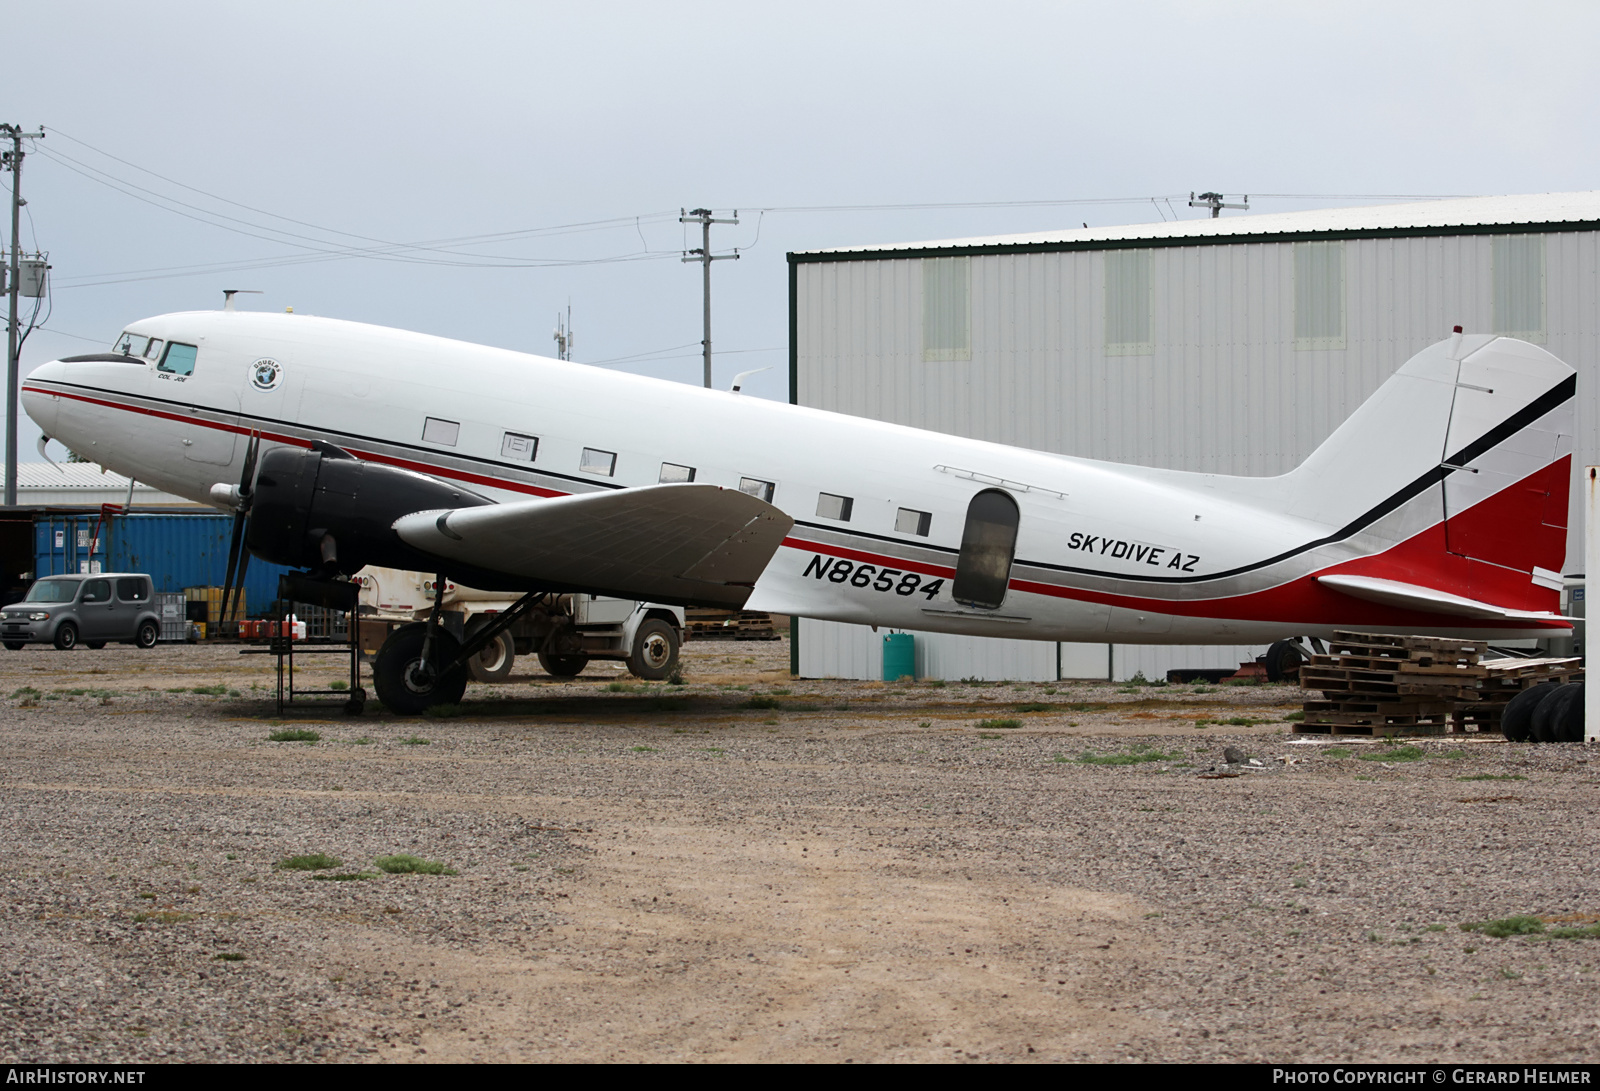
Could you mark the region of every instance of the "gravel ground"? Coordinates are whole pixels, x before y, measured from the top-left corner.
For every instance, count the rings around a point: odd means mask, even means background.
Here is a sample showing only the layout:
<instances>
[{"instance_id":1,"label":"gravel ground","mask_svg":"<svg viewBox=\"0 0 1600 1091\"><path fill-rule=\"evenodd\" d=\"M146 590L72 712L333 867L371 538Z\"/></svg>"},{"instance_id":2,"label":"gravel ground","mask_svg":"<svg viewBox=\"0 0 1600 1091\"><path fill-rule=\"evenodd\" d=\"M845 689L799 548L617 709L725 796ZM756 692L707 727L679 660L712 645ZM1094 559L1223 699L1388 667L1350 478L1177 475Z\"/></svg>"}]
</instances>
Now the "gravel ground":
<instances>
[{"instance_id":1,"label":"gravel ground","mask_svg":"<svg viewBox=\"0 0 1600 1091\"><path fill-rule=\"evenodd\" d=\"M460 715L402 721L378 710L346 720L330 702L275 716L268 661L215 646L0 653L4 791L0 798L0 1061L144 1062L158 1060L737 1060L1588 1061L1599 1022L1600 941L1462 932L1460 924L1525 914L1582 924L1600 920L1595 817L1600 764L1582 744L1533 746L1492 739L1414 740L1415 752L1368 741L1296 738L1287 717L1305 696L1291 687L878 684L789 680L787 643L694 643L685 650L686 687L636 685L604 663L572 684L519 675L501 687L472 687ZM401 852L442 863L456 874L384 874L374 861ZM1218 776L1226 745L1265 763L1240 775ZM319 852L340 862L319 872L275 867L286 857ZM268 741L284 728L318 732L316 743Z\"/></svg>"}]
</instances>

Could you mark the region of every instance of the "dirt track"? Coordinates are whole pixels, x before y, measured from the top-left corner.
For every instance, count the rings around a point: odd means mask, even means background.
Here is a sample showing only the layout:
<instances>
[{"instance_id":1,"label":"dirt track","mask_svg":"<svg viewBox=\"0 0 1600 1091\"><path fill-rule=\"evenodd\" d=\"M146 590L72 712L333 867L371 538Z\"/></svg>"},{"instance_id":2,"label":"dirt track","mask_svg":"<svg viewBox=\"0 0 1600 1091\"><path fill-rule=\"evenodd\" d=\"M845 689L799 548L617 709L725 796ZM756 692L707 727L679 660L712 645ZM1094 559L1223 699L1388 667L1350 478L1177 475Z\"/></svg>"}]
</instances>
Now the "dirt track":
<instances>
[{"instance_id":1,"label":"dirt track","mask_svg":"<svg viewBox=\"0 0 1600 1091\"><path fill-rule=\"evenodd\" d=\"M1459 923L1526 914L1591 922L1600 908L1595 816L1600 767L1581 746L1516 746L1493 740L1421 741L1421 760L1362 760L1389 748L1354 742L1342 758L1285 734L1300 692L1282 688L880 685L789 681L786 644L690 645L685 688L535 681L470 691L463 716L401 721L380 713L346 721L328 706L275 721L264 662L219 649L28 651L0 656L6 853L0 868L0 1057L7 1061L188 1059L469 1060L1587 1060L1599 1019L1600 941L1466 934ZM373 859L401 851L446 863L457 876L379 874ZM1221 780L1200 777L1230 742L1267 762L1264 770ZM341 867L317 873L273 868L285 856L317 852L339 857ZM318 743L268 742L284 725L318 731ZM1085 763L1083 755L1157 758L1120 765ZM1239 716L1247 726L1194 725Z\"/></svg>"}]
</instances>

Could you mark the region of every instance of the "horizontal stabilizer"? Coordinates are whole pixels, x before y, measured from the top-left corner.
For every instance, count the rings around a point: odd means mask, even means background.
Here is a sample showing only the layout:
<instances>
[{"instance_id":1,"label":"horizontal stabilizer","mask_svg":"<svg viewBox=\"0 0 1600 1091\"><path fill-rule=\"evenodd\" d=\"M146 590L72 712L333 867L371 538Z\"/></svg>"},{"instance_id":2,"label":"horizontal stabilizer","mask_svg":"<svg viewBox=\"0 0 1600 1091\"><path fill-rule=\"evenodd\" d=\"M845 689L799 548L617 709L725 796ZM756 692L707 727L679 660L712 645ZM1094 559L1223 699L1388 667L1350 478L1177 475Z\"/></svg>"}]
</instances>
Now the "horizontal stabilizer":
<instances>
[{"instance_id":1,"label":"horizontal stabilizer","mask_svg":"<svg viewBox=\"0 0 1600 1091\"><path fill-rule=\"evenodd\" d=\"M407 544L441 558L528 580L533 585L659 602L741 608L794 521L778 509L754 496L716 486L687 483L662 485L476 507L414 512L395 521L394 529Z\"/></svg>"},{"instance_id":2,"label":"horizontal stabilizer","mask_svg":"<svg viewBox=\"0 0 1600 1091\"><path fill-rule=\"evenodd\" d=\"M1317 576L1317 583L1362 600L1434 613L1490 620L1522 620L1560 622L1574 620L1555 613L1514 610L1425 587L1380 578L1334 574Z\"/></svg>"}]
</instances>

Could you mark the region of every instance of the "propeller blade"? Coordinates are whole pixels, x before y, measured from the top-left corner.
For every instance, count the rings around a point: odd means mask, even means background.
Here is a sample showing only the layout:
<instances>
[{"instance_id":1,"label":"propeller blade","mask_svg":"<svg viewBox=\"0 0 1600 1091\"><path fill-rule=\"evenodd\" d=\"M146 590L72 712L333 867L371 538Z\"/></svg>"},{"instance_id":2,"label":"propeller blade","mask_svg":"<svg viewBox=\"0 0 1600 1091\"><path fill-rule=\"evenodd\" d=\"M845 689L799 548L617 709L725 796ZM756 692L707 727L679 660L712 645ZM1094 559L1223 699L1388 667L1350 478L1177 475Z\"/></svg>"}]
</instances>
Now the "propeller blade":
<instances>
[{"instance_id":1,"label":"propeller blade","mask_svg":"<svg viewBox=\"0 0 1600 1091\"><path fill-rule=\"evenodd\" d=\"M248 508L248 499L253 493L254 476L260 445L260 436L259 432L252 431L248 443L239 488L240 494Z\"/></svg>"},{"instance_id":2,"label":"propeller blade","mask_svg":"<svg viewBox=\"0 0 1600 1091\"><path fill-rule=\"evenodd\" d=\"M232 613L232 603L236 581L236 569L242 581L241 555L247 559L248 553L241 550L248 514L247 510L242 508L235 513L225 578L221 617L217 619L219 626L219 632L226 632L226 625L230 622ZM236 624L233 632L238 633Z\"/></svg>"}]
</instances>

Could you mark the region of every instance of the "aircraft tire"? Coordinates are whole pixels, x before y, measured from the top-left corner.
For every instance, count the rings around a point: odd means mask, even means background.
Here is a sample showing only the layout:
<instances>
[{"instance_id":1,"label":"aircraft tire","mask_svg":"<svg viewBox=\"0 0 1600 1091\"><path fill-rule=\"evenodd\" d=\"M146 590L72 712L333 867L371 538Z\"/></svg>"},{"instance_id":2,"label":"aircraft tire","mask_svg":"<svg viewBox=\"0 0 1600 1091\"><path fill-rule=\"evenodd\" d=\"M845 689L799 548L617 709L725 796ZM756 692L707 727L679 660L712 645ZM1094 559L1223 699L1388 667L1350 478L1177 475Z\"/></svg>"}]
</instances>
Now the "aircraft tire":
<instances>
[{"instance_id":1,"label":"aircraft tire","mask_svg":"<svg viewBox=\"0 0 1600 1091\"><path fill-rule=\"evenodd\" d=\"M54 644L57 649L65 651L74 649L78 642L78 630L75 624L69 621L61 624L57 629L54 640Z\"/></svg>"},{"instance_id":2,"label":"aircraft tire","mask_svg":"<svg viewBox=\"0 0 1600 1091\"><path fill-rule=\"evenodd\" d=\"M547 674L560 679L574 678L583 672L590 659L586 653L554 654L541 651L537 656L540 666Z\"/></svg>"},{"instance_id":3,"label":"aircraft tire","mask_svg":"<svg viewBox=\"0 0 1600 1091\"><path fill-rule=\"evenodd\" d=\"M1570 742L1582 742L1584 738L1585 718L1585 696L1583 684L1572 684L1575 692L1568 702L1556 736L1557 741Z\"/></svg>"},{"instance_id":4,"label":"aircraft tire","mask_svg":"<svg viewBox=\"0 0 1600 1091\"><path fill-rule=\"evenodd\" d=\"M459 704L469 679L465 668L459 667L443 678L435 674L425 680L418 678L413 669L421 664L421 654L426 635L426 623L419 622L402 626L394 631L380 648L374 660L372 669L374 689L381 703L397 715L417 715L435 706ZM442 666L455 657L461 645L443 628L436 631L429 658L434 667Z\"/></svg>"},{"instance_id":5,"label":"aircraft tire","mask_svg":"<svg viewBox=\"0 0 1600 1091\"><path fill-rule=\"evenodd\" d=\"M1265 653L1264 664L1268 681L1275 683L1298 679L1299 671L1304 661L1303 655L1295 640L1283 639L1273 643Z\"/></svg>"},{"instance_id":6,"label":"aircraft tire","mask_svg":"<svg viewBox=\"0 0 1600 1091\"><path fill-rule=\"evenodd\" d=\"M1543 683L1522 691L1513 697L1502 712L1501 721L1502 732L1509 741L1522 742L1530 739L1533 714L1537 709L1558 687L1553 683Z\"/></svg>"},{"instance_id":7,"label":"aircraft tire","mask_svg":"<svg viewBox=\"0 0 1600 1091\"><path fill-rule=\"evenodd\" d=\"M514 641L509 632L502 632L492 641L468 660L468 670L473 680L482 683L496 683L505 681L511 675L515 659ZM469 633L469 641L473 634Z\"/></svg>"},{"instance_id":8,"label":"aircraft tire","mask_svg":"<svg viewBox=\"0 0 1600 1091\"><path fill-rule=\"evenodd\" d=\"M1561 727L1567 714L1568 706L1576 695L1579 688L1576 684L1565 684L1554 687L1554 692L1539 705L1532 717L1530 734L1534 742L1556 742L1562 739Z\"/></svg>"},{"instance_id":9,"label":"aircraft tire","mask_svg":"<svg viewBox=\"0 0 1600 1091\"><path fill-rule=\"evenodd\" d=\"M678 668L679 642L677 633L673 626L656 618L650 618L641 623L635 634L632 649L626 663L628 670L635 676L647 681L664 681Z\"/></svg>"}]
</instances>

